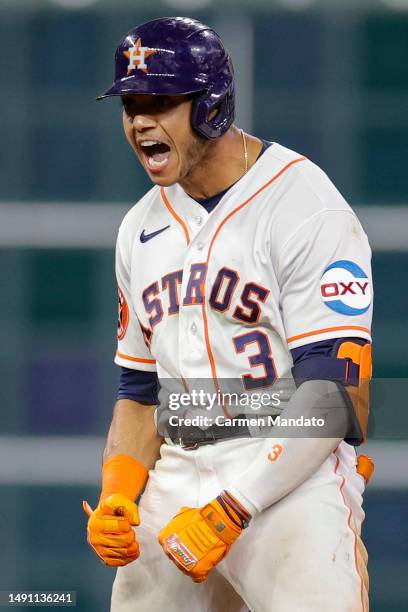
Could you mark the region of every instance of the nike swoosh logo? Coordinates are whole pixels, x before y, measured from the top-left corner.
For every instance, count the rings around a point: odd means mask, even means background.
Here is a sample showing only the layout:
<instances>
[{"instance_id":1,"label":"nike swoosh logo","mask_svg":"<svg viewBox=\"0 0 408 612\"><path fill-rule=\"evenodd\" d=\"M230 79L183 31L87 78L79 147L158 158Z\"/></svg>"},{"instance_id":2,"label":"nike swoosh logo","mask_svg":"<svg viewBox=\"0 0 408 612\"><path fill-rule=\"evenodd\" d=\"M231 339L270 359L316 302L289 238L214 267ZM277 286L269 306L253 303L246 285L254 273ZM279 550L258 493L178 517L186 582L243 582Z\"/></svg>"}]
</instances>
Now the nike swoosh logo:
<instances>
[{"instance_id":1,"label":"nike swoosh logo","mask_svg":"<svg viewBox=\"0 0 408 612\"><path fill-rule=\"evenodd\" d=\"M146 234L144 229L140 235L140 240L143 244L144 243L148 241L164 231L170 227L170 225L153 232Z\"/></svg>"}]
</instances>

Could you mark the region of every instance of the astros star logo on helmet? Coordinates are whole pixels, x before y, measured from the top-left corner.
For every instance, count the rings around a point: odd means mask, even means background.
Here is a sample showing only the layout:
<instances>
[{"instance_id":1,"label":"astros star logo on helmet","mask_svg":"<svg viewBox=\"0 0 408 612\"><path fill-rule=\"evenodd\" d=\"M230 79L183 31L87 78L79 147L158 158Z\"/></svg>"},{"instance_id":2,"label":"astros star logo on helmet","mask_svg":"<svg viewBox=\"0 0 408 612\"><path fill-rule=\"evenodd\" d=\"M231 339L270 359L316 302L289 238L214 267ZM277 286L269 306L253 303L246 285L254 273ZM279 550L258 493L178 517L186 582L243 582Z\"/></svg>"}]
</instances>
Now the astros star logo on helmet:
<instances>
[{"instance_id":1,"label":"astros star logo on helmet","mask_svg":"<svg viewBox=\"0 0 408 612\"><path fill-rule=\"evenodd\" d=\"M141 37L127 50L122 53L129 59L129 63L127 72L129 74L134 70L138 69L142 71L147 74L148 72L147 65L145 60L157 51L151 48L142 46Z\"/></svg>"}]
</instances>

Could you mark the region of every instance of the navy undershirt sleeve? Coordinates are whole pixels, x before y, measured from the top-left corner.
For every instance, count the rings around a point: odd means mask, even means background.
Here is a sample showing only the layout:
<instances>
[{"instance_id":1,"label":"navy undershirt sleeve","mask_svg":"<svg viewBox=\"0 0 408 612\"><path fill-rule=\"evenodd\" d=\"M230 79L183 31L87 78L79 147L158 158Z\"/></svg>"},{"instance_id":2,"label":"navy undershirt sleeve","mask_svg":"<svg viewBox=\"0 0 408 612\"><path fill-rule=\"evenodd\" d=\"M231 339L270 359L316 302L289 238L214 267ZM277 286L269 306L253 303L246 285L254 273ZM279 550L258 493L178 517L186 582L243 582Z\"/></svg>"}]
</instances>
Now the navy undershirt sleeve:
<instances>
[{"instance_id":1,"label":"navy undershirt sleeve","mask_svg":"<svg viewBox=\"0 0 408 612\"><path fill-rule=\"evenodd\" d=\"M335 338L307 344L291 350L292 357L294 365L296 365L301 362L304 364L304 361L309 359L311 360L316 357L333 357L333 350L336 344L338 345L339 341L343 340L346 341L355 341L358 343L366 343L367 341L361 338L347 337L345 338ZM307 370L304 369L303 371L307 374Z\"/></svg>"},{"instance_id":2,"label":"navy undershirt sleeve","mask_svg":"<svg viewBox=\"0 0 408 612\"><path fill-rule=\"evenodd\" d=\"M158 392L159 390L158 377L156 372L148 372L121 367L120 370L119 389L118 390L117 399L129 399L144 403L148 403L153 405L158 404Z\"/></svg>"},{"instance_id":3,"label":"navy undershirt sleeve","mask_svg":"<svg viewBox=\"0 0 408 612\"><path fill-rule=\"evenodd\" d=\"M331 356L332 351L334 346L336 342L338 342L339 338L335 338L317 342L309 343L293 349L291 351L293 362L295 364L305 359L319 355L320 356Z\"/></svg>"},{"instance_id":4,"label":"navy undershirt sleeve","mask_svg":"<svg viewBox=\"0 0 408 612\"><path fill-rule=\"evenodd\" d=\"M319 342L312 342L291 350L294 367L302 362L302 377L307 378L316 378L316 358L327 357L335 357L337 353L337 348L335 351L335 346L342 342L347 340L361 344L366 344L368 341L361 338L332 338L329 340L322 340ZM333 374L333 380L337 379L338 375L337 364L335 359L329 360L320 363L319 367L324 377L330 379L331 373ZM307 365L309 360L310 366Z\"/></svg>"}]
</instances>

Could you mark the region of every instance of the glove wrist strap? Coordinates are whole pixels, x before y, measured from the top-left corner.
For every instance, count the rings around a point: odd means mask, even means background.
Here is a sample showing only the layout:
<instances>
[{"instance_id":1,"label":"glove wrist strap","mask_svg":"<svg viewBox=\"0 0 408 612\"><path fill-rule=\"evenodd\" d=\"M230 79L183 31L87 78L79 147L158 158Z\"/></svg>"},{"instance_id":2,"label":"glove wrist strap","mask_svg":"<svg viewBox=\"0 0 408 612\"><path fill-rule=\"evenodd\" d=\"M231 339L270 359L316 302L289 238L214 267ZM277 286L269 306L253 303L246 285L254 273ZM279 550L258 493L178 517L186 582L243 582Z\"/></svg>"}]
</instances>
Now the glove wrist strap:
<instances>
[{"instance_id":1,"label":"glove wrist strap","mask_svg":"<svg viewBox=\"0 0 408 612\"><path fill-rule=\"evenodd\" d=\"M244 529L248 526L251 519L251 515L228 491L224 490L216 499L223 509L231 521L240 529Z\"/></svg>"},{"instance_id":2,"label":"glove wrist strap","mask_svg":"<svg viewBox=\"0 0 408 612\"><path fill-rule=\"evenodd\" d=\"M115 455L106 460L102 469L102 490L100 500L101 500L115 493L119 493L134 501L140 494L144 488L148 477L148 471L144 465L134 458L128 455Z\"/></svg>"}]
</instances>

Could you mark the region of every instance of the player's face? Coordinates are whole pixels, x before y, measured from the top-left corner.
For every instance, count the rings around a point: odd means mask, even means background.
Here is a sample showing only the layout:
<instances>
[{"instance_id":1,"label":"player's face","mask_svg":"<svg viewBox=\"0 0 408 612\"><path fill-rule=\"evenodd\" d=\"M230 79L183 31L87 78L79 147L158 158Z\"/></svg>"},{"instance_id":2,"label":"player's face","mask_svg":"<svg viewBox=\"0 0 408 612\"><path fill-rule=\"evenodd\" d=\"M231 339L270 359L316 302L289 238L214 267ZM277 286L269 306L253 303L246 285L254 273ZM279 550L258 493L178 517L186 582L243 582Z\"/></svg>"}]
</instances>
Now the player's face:
<instances>
[{"instance_id":1,"label":"player's face","mask_svg":"<svg viewBox=\"0 0 408 612\"><path fill-rule=\"evenodd\" d=\"M160 186L167 186L181 181L188 176L204 155L207 147L207 142L193 132L190 121L192 102L191 96L136 95L138 96L122 96L123 112L123 125L127 139L152 181Z\"/></svg>"}]
</instances>

